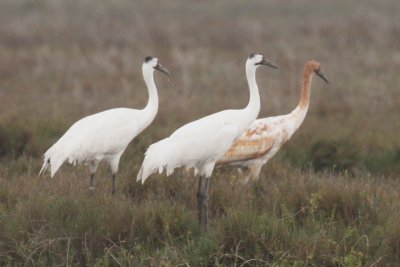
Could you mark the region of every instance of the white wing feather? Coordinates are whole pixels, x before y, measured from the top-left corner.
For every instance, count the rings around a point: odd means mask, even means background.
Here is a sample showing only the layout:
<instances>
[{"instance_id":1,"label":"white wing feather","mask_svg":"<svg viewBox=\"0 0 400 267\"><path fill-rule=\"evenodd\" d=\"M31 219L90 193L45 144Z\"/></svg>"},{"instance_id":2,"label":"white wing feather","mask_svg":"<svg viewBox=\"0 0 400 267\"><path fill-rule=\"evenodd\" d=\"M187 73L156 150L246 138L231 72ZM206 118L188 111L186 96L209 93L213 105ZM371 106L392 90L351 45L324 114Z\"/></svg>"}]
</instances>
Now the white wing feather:
<instances>
[{"instance_id":1,"label":"white wing feather","mask_svg":"<svg viewBox=\"0 0 400 267\"><path fill-rule=\"evenodd\" d=\"M229 148L237 136L241 133L239 128L234 121L235 115L237 115L235 110L226 110L203 118L185 125L174 132L171 136L151 145L146 152L145 158L143 162L142 167L137 177L138 182L140 180L144 183L148 176L157 171L162 172L165 168L168 175L172 173L175 168L186 166L190 168L194 167L198 168L199 161L204 167L208 164L214 164L217 159L223 155L225 151ZM208 147L213 147L212 151Z\"/></svg>"},{"instance_id":2,"label":"white wing feather","mask_svg":"<svg viewBox=\"0 0 400 267\"><path fill-rule=\"evenodd\" d=\"M74 124L69 129L53 146L48 149L44 155L44 163L40 173L42 173L51 167L51 176L53 176L65 161L74 164L92 160L100 160L106 156L122 153L131 140L147 126L144 122L140 125L142 120L140 110L136 110L123 108L109 110L85 117ZM136 123L126 123L133 120Z\"/></svg>"}]
</instances>

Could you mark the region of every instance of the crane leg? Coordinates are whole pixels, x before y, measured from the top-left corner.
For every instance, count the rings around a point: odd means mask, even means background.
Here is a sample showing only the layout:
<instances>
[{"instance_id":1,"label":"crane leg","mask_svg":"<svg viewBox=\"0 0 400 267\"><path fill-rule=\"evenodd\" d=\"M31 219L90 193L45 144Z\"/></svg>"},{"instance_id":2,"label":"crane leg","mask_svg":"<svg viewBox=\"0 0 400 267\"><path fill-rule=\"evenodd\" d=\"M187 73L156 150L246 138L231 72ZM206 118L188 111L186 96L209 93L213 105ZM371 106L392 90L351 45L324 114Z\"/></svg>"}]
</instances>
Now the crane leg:
<instances>
[{"instance_id":1,"label":"crane leg","mask_svg":"<svg viewBox=\"0 0 400 267\"><path fill-rule=\"evenodd\" d=\"M202 180L203 178L200 174L199 179L198 185L197 198L198 215L198 219L200 226L202 223L202 200L203 196L202 187Z\"/></svg>"},{"instance_id":2,"label":"crane leg","mask_svg":"<svg viewBox=\"0 0 400 267\"><path fill-rule=\"evenodd\" d=\"M89 166L91 174L90 178L89 187L90 190L94 190L94 177L98 166L98 162L96 161L91 161L89 164Z\"/></svg>"},{"instance_id":3,"label":"crane leg","mask_svg":"<svg viewBox=\"0 0 400 267\"><path fill-rule=\"evenodd\" d=\"M90 190L94 190L94 184L93 186L94 182L94 179L95 173L91 173L90 177L89 188Z\"/></svg>"},{"instance_id":4,"label":"crane leg","mask_svg":"<svg viewBox=\"0 0 400 267\"><path fill-rule=\"evenodd\" d=\"M116 191L116 187L115 183L116 179L116 174L118 171L118 167L120 158L122 154L123 153L120 153L109 160L110 169L112 174L112 195L115 195Z\"/></svg>"},{"instance_id":5,"label":"crane leg","mask_svg":"<svg viewBox=\"0 0 400 267\"><path fill-rule=\"evenodd\" d=\"M201 204L204 211L204 217L202 221L203 222L203 226L207 231L208 227L208 223L209 219L208 213L209 201L209 185L210 179L208 176L205 181L205 187L203 193L202 199L202 203Z\"/></svg>"},{"instance_id":6,"label":"crane leg","mask_svg":"<svg viewBox=\"0 0 400 267\"><path fill-rule=\"evenodd\" d=\"M251 177L251 173L247 170L245 175L241 176L243 177L242 184L242 185L246 185L250 179Z\"/></svg>"},{"instance_id":7,"label":"crane leg","mask_svg":"<svg viewBox=\"0 0 400 267\"><path fill-rule=\"evenodd\" d=\"M112 195L115 195L116 191L115 181L116 179L116 174L112 174Z\"/></svg>"},{"instance_id":8,"label":"crane leg","mask_svg":"<svg viewBox=\"0 0 400 267\"><path fill-rule=\"evenodd\" d=\"M256 163L258 164L253 164L250 169L250 177L248 177L253 179L251 180L258 181L259 179L259 177L261 169L263 165L262 163Z\"/></svg>"},{"instance_id":9,"label":"crane leg","mask_svg":"<svg viewBox=\"0 0 400 267\"><path fill-rule=\"evenodd\" d=\"M208 228L208 212L209 192L209 186L210 178L206 178L204 188L203 187L203 176L199 176L198 190L197 194L198 208L198 218L200 227L203 227L206 231Z\"/></svg>"}]
</instances>

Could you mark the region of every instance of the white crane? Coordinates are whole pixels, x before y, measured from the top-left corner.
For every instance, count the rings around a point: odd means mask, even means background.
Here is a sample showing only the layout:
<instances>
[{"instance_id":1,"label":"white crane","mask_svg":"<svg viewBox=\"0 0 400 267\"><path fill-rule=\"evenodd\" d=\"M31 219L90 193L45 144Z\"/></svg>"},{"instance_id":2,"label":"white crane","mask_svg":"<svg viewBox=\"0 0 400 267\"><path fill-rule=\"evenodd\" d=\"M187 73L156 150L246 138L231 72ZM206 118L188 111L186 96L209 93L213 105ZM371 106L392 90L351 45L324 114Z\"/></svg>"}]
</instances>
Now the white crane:
<instances>
[{"instance_id":1,"label":"white crane","mask_svg":"<svg viewBox=\"0 0 400 267\"><path fill-rule=\"evenodd\" d=\"M173 169L180 167L195 168L195 174L199 174L199 185L197 194L200 224L204 226L208 226L208 196L209 182L216 162L229 148L232 144L247 128L257 117L260 109L260 99L255 76L256 70L259 66L264 65L277 68L274 64L267 60L260 54L251 54L247 60L246 65L246 73L250 94L250 99L248 104L244 109L230 110L225 110L208 116L187 124L178 129L168 137L151 145L147 150L145 158L137 178L144 183L148 176L157 171L162 172L165 167L168 176L175 170ZM203 177L205 177L205 187L203 188L202 183Z\"/></svg>"},{"instance_id":2,"label":"white crane","mask_svg":"<svg viewBox=\"0 0 400 267\"><path fill-rule=\"evenodd\" d=\"M169 73L158 61L158 59L153 57L146 57L142 65L142 69L144 80L148 90L149 97L148 102L145 108L140 110L127 108L117 108L108 110L85 117L74 123L64 135L52 146L48 149L44 155L44 162L39 175L45 172L46 170L51 169L51 177L53 177L62 164L67 161L71 164L84 163L89 165L91 173L90 180L90 189L94 189L93 184L94 176L100 161L105 160L109 163L112 174L112 194L115 194L116 189L115 184L116 174L118 169L120 158L126 148L133 138L143 131L155 118L158 108L158 97L157 90L154 79L154 70L158 70L168 75Z\"/></svg>"},{"instance_id":3,"label":"white crane","mask_svg":"<svg viewBox=\"0 0 400 267\"><path fill-rule=\"evenodd\" d=\"M301 125L307 113L310 100L310 93L312 78L314 73L319 76L327 83L329 83L323 74L319 62L311 60L305 66L303 77L302 93L299 104L292 112L286 115L276 116L265 118L255 120L247 130L236 140L232 146L217 162L217 167L225 165L237 166L246 169L247 172L244 178L244 183L247 183L250 179L257 180L261 169L264 164L276 154L284 143L289 140L294 133Z\"/></svg>"}]
</instances>

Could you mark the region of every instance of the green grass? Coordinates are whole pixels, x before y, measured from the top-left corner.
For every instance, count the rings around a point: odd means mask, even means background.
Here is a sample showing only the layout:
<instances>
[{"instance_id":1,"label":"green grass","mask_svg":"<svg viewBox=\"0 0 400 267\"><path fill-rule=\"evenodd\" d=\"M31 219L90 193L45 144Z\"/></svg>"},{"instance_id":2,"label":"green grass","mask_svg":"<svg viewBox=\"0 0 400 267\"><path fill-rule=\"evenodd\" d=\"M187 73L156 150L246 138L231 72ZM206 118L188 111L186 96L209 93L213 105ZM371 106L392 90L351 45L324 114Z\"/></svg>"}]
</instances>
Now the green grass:
<instances>
[{"instance_id":1,"label":"green grass","mask_svg":"<svg viewBox=\"0 0 400 267\"><path fill-rule=\"evenodd\" d=\"M315 174L311 171L302 172L288 167L256 183L244 186L220 173L216 175L211 186L211 223L209 232L200 231L197 224L193 183L191 178L176 177L152 179L143 187L131 179L120 178L118 197L110 197L110 181L99 178L97 190L93 193L87 189L87 181L76 171L71 175L63 171L56 179L15 177L2 182L0 204L0 237L1 265L57 265L65 263L101 266L156 265L178 265L205 266L209 265L236 266L294 265L359 266L369 265L377 261L381 264L394 265L399 261L400 246L399 209L399 181L388 178L384 180L372 177L351 177L327 173ZM129 170L121 176L129 176Z\"/></svg>"},{"instance_id":2,"label":"green grass","mask_svg":"<svg viewBox=\"0 0 400 267\"><path fill-rule=\"evenodd\" d=\"M400 7L397 0L373 1L268 1L258 0L247 3L237 0L207 1L86 1L23 1L5 0L0 3L0 213L0 266L378 266L397 266L400 262L400 152L398 108L400 102L399 79L400 33L397 11ZM146 147L185 123L222 109L244 107L248 99L244 70L245 58L252 52L260 52L280 66L279 72L261 68L256 74L262 101L260 117L285 114L295 107L300 94L300 79L305 62L310 59L318 60L331 83L327 86L317 78L313 81L310 109L304 122L295 135L263 169L259 181L243 186L235 169L218 169L211 181L209 232L199 231L196 210L196 182L191 175L179 171L172 176L154 175L143 185L135 182ZM111 177L106 165L101 165L97 174L95 193L88 190L89 170L84 167L63 166L53 179L37 175L42 163L42 155L75 121L84 116L113 107L144 107L147 97L139 66L146 55L155 55L171 73L170 78L155 74L161 103L156 119L128 148L123 155L117 180L118 195L111 197Z\"/></svg>"}]
</instances>

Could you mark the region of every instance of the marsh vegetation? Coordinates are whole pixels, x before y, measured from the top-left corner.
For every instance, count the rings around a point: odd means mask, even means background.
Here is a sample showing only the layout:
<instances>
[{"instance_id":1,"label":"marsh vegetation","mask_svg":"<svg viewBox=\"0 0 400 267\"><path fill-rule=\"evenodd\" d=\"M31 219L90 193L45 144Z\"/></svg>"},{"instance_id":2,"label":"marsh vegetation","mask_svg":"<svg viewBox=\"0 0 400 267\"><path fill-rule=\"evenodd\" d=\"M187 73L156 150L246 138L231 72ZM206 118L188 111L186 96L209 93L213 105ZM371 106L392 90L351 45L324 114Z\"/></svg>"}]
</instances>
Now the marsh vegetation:
<instances>
[{"instance_id":1,"label":"marsh vegetation","mask_svg":"<svg viewBox=\"0 0 400 267\"><path fill-rule=\"evenodd\" d=\"M400 261L400 124L399 115L400 93L400 25L397 18L400 5L396 0L374 1L237 1L89 1L25 1L3 0L0 4L0 175L0 266L290 266L397 266ZM304 123L295 135L263 169L258 182L243 186L235 169L218 170L211 182L211 224L208 232L200 231L197 224L195 191L196 187L193 178L179 172L168 178L163 175L153 175L143 186L135 181L146 147L189 121L226 108L243 107L249 99L243 66L248 54L257 50L279 65L280 70L275 72L260 70L257 77L261 93L261 117L288 113L298 103L303 66L308 59L319 60L331 83L328 87L316 78L313 83L310 108ZM65 165L53 179L38 176L43 154L75 121L84 116L114 107L143 107L148 99L141 73L141 62L146 55L156 55L171 72L170 80L160 75L156 77L160 99L159 112L155 120L128 148L121 160L117 196L112 198L108 166L100 166L94 194L88 191L89 170L82 166L76 168Z\"/></svg>"}]
</instances>

